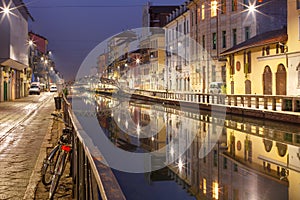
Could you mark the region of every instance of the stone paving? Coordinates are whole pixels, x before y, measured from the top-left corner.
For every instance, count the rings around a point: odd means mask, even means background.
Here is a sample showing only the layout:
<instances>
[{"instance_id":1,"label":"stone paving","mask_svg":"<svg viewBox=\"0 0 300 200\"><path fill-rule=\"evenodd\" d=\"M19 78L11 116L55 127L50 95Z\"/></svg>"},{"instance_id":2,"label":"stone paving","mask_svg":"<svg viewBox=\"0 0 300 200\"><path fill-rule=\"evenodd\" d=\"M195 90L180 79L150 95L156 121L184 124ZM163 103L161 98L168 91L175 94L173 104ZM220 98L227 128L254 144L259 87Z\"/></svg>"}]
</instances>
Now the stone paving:
<instances>
[{"instance_id":1,"label":"stone paving","mask_svg":"<svg viewBox=\"0 0 300 200\"><path fill-rule=\"evenodd\" d=\"M34 199L35 192L39 181L40 181L40 170L46 154L47 143L45 141L51 132L53 123L51 115L55 108L54 105L53 94L49 93L44 93L39 96L31 96L10 102L1 102L0 105L0 185L0 199Z\"/></svg>"}]
</instances>

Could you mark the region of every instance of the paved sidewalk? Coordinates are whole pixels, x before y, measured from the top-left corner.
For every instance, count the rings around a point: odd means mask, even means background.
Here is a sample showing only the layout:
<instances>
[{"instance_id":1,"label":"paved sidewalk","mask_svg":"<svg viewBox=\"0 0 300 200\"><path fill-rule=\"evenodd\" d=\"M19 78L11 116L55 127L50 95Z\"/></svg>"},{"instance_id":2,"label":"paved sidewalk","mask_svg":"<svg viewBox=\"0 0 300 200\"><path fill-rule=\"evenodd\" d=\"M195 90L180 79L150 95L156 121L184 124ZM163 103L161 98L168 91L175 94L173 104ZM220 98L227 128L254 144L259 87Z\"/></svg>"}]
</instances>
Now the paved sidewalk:
<instances>
[{"instance_id":1,"label":"paved sidewalk","mask_svg":"<svg viewBox=\"0 0 300 200\"><path fill-rule=\"evenodd\" d=\"M38 178L38 183L36 186L35 194L34 195L34 199L40 200L41 199L48 199L49 197L49 190L50 186L44 186L40 178L40 168L41 170L43 160L57 143L58 139L61 134L64 127L64 126L63 122L56 120L52 120L50 127L49 125L49 130L46 136L41 149L39 158L35 173ZM63 174L59 182L59 185L57 190L54 196L54 199L72 199L72 178L68 176L70 171L69 168L69 163L67 163L67 165Z\"/></svg>"},{"instance_id":2,"label":"paved sidewalk","mask_svg":"<svg viewBox=\"0 0 300 200\"><path fill-rule=\"evenodd\" d=\"M52 129L53 121L51 115L55 108L54 103L53 94L48 93L44 93L39 96L31 96L10 102L1 102L0 105L0 183L0 199L34 199L35 192L39 181L40 181L40 171L44 157L46 154L47 143L43 142L49 137L49 134Z\"/></svg>"}]
</instances>

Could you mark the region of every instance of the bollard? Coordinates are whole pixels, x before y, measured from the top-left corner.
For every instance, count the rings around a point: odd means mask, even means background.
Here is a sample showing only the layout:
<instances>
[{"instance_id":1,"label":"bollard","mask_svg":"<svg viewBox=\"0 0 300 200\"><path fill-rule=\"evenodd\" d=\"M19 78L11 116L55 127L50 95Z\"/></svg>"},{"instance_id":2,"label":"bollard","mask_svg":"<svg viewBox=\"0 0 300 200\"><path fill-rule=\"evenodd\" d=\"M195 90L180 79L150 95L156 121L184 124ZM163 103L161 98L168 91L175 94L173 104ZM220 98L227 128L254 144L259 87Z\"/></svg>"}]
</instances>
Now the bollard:
<instances>
[{"instance_id":1,"label":"bollard","mask_svg":"<svg viewBox=\"0 0 300 200\"><path fill-rule=\"evenodd\" d=\"M55 103L55 109L57 110L61 110L61 97L54 97Z\"/></svg>"}]
</instances>

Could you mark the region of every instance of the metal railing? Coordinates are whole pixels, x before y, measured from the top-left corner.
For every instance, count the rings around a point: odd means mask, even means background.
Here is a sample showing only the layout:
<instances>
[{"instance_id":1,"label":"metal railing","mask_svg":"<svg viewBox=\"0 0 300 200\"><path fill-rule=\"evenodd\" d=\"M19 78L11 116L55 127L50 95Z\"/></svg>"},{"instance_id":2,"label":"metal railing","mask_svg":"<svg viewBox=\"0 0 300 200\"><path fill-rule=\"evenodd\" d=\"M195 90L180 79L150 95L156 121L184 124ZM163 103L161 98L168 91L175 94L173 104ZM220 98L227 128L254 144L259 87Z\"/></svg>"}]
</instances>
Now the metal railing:
<instances>
[{"instance_id":1,"label":"metal railing","mask_svg":"<svg viewBox=\"0 0 300 200\"><path fill-rule=\"evenodd\" d=\"M63 95L62 107L64 115L64 120L72 127L73 135L72 148L73 146L72 154L70 174L72 175L73 185L73 199L114 199L121 200L126 199L115 177L110 168L102 163L104 159L101 154L101 153L84 130L82 128L79 122L73 112L71 104L67 100Z\"/></svg>"},{"instance_id":2,"label":"metal railing","mask_svg":"<svg viewBox=\"0 0 300 200\"><path fill-rule=\"evenodd\" d=\"M300 96L273 95L255 95L249 94L245 95L211 94L199 93L177 92L155 91L139 90L135 90L137 94L170 100L192 102L196 103L224 105L229 106L234 106L248 108L263 109L277 111L275 110L284 111L289 111L296 112L300 111Z\"/></svg>"}]
</instances>

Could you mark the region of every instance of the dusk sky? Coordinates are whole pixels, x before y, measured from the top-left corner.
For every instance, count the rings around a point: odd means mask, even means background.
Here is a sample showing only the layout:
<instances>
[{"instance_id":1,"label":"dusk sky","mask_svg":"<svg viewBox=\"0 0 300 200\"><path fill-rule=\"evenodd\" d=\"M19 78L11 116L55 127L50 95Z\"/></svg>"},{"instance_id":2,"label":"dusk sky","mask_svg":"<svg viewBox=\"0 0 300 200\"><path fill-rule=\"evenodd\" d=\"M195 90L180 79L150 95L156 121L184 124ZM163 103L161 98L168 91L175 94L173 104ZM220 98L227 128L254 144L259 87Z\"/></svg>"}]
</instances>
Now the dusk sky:
<instances>
[{"instance_id":1,"label":"dusk sky","mask_svg":"<svg viewBox=\"0 0 300 200\"><path fill-rule=\"evenodd\" d=\"M24 1L35 21L29 23L29 31L32 31L47 38L49 42L49 48L53 53L54 60L56 64L56 68L63 74L64 79L69 80L74 78L80 65L89 52L102 41L118 33L128 29L138 28L142 26L142 13L143 7L148 2L144 0L95 0L82 1L78 0L54 0L50 1L34 0L24 0ZM184 0L156 0L151 2L155 5L180 5L184 3Z\"/></svg>"}]
</instances>

